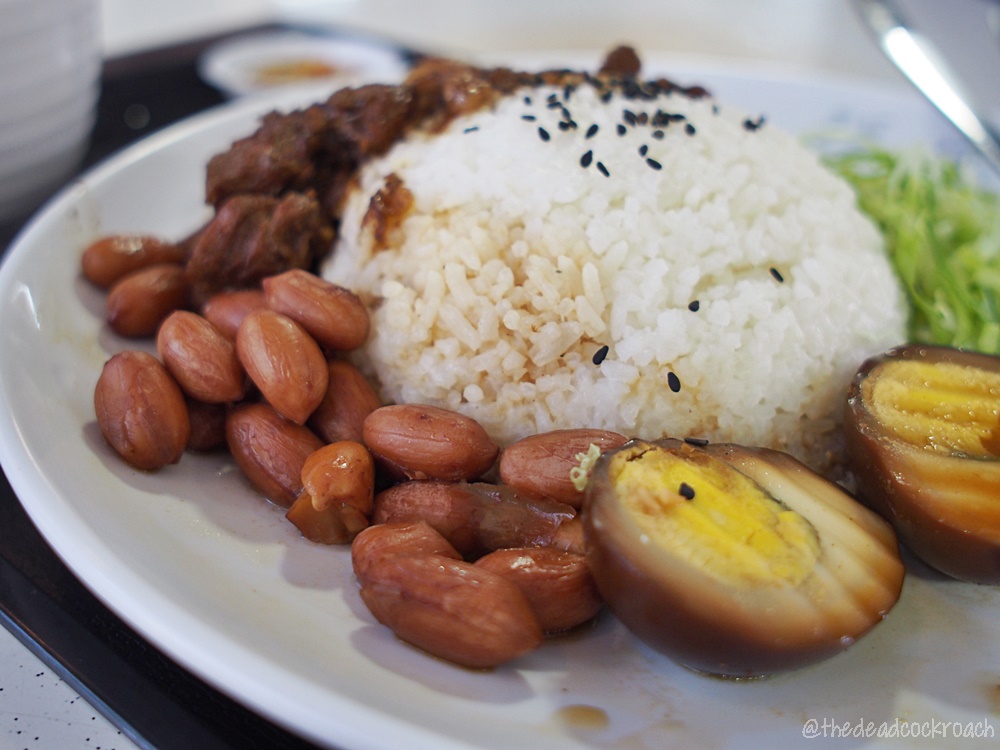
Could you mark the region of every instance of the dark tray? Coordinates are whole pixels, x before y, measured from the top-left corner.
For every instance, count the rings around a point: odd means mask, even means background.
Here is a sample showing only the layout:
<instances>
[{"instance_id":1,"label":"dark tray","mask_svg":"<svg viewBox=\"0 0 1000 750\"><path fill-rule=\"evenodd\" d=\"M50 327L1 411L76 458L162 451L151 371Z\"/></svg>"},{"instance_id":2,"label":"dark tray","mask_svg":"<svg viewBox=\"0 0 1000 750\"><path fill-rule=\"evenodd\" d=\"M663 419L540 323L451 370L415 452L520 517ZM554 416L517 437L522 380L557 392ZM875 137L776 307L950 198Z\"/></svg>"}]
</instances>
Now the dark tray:
<instances>
[{"instance_id":1,"label":"dark tray","mask_svg":"<svg viewBox=\"0 0 1000 750\"><path fill-rule=\"evenodd\" d=\"M94 597L66 567L33 526L4 475L0 474L0 622L125 734L140 746L163 750L228 749L304 750L315 747L250 711L210 687L152 646ZM185 44L106 61L95 128L81 172L136 140L199 111L223 103L224 97L198 77L196 65L200 53L223 37L211 37ZM29 216L0 224L0 247L5 251Z\"/></svg>"}]
</instances>

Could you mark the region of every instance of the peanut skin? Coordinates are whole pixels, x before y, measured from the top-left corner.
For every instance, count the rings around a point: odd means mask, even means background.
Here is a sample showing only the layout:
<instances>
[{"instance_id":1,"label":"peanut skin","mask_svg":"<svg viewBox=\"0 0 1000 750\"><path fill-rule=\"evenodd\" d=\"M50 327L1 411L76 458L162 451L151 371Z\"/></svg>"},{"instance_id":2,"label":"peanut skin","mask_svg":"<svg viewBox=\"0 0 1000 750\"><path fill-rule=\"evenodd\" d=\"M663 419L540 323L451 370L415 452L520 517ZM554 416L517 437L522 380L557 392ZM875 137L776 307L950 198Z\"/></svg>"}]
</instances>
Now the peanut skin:
<instances>
[{"instance_id":1,"label":"peanut skin","mask_svg":"<svg viewBox=\"0 0 1000 750\"><path fill-rule=\"evenodd\" d=\"M619 447L628 441L625 436L610 431L590 429L563 429L526 437L506 447L501 454L499 462L499 471L502 482L533 498L548 499L569 504L579 509L583 500L583 494L573 485L570 474L571 470L579 464L578 455L587 453L591 444L595 444L603 452Z\"/></svg>"},{"instance_id":2,"label":"peanut skin","mask_svg":"<svg viewBox=\"0 0 1000 750\"><path fill-rule=\"evenodd\" d=\"M156 344L160 358L186 394L191 398L207 403L222 403L239 401L244 397L246 389L246 376L231 340L227 338L207 319L191 311L179 310L172 313L164 320L157 333Z\"/></svg>"},{"instance_id":3,"label":"peanut skin","mask_svg":"<svg viewBox=\"0 0 1000 750\"><path fill-rule=\"evenodd\" d=\"M315 432L328 442L347 440L363 442L363 427L365 419L382 404L377 392L361 371L351 363L335 359L328 362L328 384L323 399L310 417L309 424Z\"/></svg>"},{"instance_id":4,"label":"peanut skin","mask_svg":"<svg viewBox=\"0 0 1000 750\"><path fill-rule=\"evenodd\" d=\"M209 452L221 449L226 446L226 431L225 427L227 414L226 404L208 403L187 399L187 404L191 428L191 433L186 450L197 452Z\"/></svg>"},{"instance_id":5,"label":"peanut skin","mask_svg":"<svg viewBox=\"0 0 1000 750\"><path fill-rule=\"evenodd\" d=\"M462 557L445 538L424 521L380 524L369 526L355 537L351 546L352 564L359 581L366 581L369 570L385 559L402 556L419 556L436 555L458 560Z\"/></svg>"},{"instance_id":6,"label":"peanut skin","mask_svg":"<svg viewBox=\"0 0 1000 750\"><path fill-rule=\"evenodd\" d=\"M586 549L585 544L584 528L581 516L577 516L566 520L560 524L548 545L556 549L583 555Z\"/></svg>"},{"instance_id":7,"label":"peanut skin","mask_svg":"<svg viewBox=\"0 0 1000 750\"><path fill-rule=\"evenodd\" d=\"M368 312L361 300L352 292L301 269L293 270L263 279L262 286L268 307L291 318L297 322L322 345L332 350L349 351L360 347L367 339L371 327Z\"/></svg>"},{"instance_id":8,"label":"peanut skin","mask_svg":"<svg viewBox=\"0 0 1000 750\"><path fill-rule=\"evenodd\" d=\"M560 526L576 516L574 510L566 505L549 501L529 501L507 487L482 483L455 483L435 481L411 481L388 488L377 495L372 519L373 523L425 521L441 534L465 557L474 557L499 548L546 545L554 539Z\"/></svg>"},{"instance_id":9,"label":"peanut skin","mask_svg":"<svg viewBox=\"0 0 1000 750\"><path fill-rule=\"evenodd\" d=\"M226 440L230 451L242 472L262 494L277 505L288 508L293 504L302 491L302 469L308 456L321 447L323 443L309 429L283 417L265 403L248 403L233 409L226 419Z\"/></svg>"},{"instance_id":10,"label":"peanut skin","mask_svg":"<svg viewBox=\"0 0 1000 750\"><path fill-rule=\"evenodd\" d=\"M124 351L115 355L105 363L95 388L94 403L98 425L105 440L126 462L138 469L153 471L178 461L188 443L191 428L187 406L182 391L163 365L152 355L139 351Z\"/></svg>"},{"instance_id":11,"label":"peanut skin","mask_svg":"<svg viewBox=\"0 0 1000 750\"><path fill-rule=\"evenodd\" d=\"M431 654L463 666L479 669L491 668L516 658L538 647L543 637L541 627L527 599L516 584L493 572L463 561L439 555L405 556L388 557L368 569L360 591L361 598L378 621L387 626L402 640Z\"/></svg>"},{"instance_id":12,"label":"peanut skin","mask_svg":"<svg viewBox=\"0 0 1000 750\"><path fill-rule=\"evenodd\" d=\"M173 264L159 264L149 266L128 274L117 281L112 287L106 300L107 322L114 332L124 337L139 338L154 335L162 321L173 311L187 306L190 298L190 291L183 266Z\"/></svg>"},{"instance_id":13,"label":"peanut skin","mask_svg":"<svg viewBox=\"0 0 1000 750\"><path fill-rule=\"evenodd\" d=\"M236 335L236 351L240 362L265 399L281 415L300 425L304 424L322 400L328 386L328 367L321 349L305 330L291 319L267 309L260 309L250 312L243 320Z\"/></svg>"},{"instance_id":14,"label":"peanut skin","mask_svg":"<svg viewBox=\"0 0 1000 750\"><path fill-rule=\"evenodd\" d=\"M265 303L263 291L259 289L244 289L217 293L209 298L201 308L202 315L211 322L227 337L234 340L239 327L243 320L249 312L265 307Z\"/></svg>"},{"instance_id":15,"label":"peanut skin","mask_svg":"<svg viewBox=\"0 0 1000 750\"><path fill-rule=\"evenodd\" d=\"M152 265L165 263L182 264L186 258L186 251L183 246L165 241L151 236L135 234L119 234L99 238L86 247L81 258L81 266L84 277L97 286L106 289L128 274Z\"/></svg>"},{"instance_id":16,"label":"peanut skin","mask_svg":"<svg viewBox=\"0 0 1000 750\"><path fill-rule=\"evenodd\" d=\"M384 459L411 479L436 479L450 481L471 481L485 474L495 463L499 448L477 421L456 412L427 405L401 404L381 407L368 415L363 426L363 441L376 457Z\"/></svg>"},{"instance_id":17,"label":"peanut skin","mask_svg":"<svg viewBox=\"0 0 1000 750\"><path fill-rule=\"evenodd\" d=\"M527 597L545 633L550 634L569 630L595 617L603 603L589 570L584 556L547 547L517 548L497 550L477 560L476 565L494 572L514 582Z\"/></svg>"}]
</instances>

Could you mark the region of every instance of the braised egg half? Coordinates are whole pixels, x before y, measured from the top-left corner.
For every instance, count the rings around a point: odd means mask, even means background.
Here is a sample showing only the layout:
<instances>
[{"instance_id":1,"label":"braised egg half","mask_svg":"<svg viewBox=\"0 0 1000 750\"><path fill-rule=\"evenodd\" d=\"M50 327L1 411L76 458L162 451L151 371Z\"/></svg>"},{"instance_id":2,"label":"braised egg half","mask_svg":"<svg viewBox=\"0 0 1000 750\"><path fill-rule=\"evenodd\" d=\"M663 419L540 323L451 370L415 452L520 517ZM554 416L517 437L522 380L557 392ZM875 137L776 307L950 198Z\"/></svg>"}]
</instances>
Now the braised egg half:
<instances>
[{"instance_id":1,"label":"braised egg half","mask_svg":"<svg viewBox=\"0 0 1000 750\"><path fill-rule=\"evenodd\" d=\"M588 562L600 592L616 616L643 641L693 670L730 677L754 677L801 667L843 651L883 619L898 600L905 574L892 526L841 489L782 452L727 444L693 445L681 440L668 439L654 442L634 440L598 459L591 472L583 512Z\"/></svg>"},{"instance_id":2,"label":"braised egg half","mask_svg":"<svg viewBox=\"0 0 1000 750\"><path fill-rule=\"evenodd\" d=\"M850 465L857 478L859 497L891 522L903 542L919 559L948 576L981 584L1000 584L1000 357L937 346L911 345L890 350L863 363L849 388L845 421L845 442Z\"/></svg>"}]
</instances>

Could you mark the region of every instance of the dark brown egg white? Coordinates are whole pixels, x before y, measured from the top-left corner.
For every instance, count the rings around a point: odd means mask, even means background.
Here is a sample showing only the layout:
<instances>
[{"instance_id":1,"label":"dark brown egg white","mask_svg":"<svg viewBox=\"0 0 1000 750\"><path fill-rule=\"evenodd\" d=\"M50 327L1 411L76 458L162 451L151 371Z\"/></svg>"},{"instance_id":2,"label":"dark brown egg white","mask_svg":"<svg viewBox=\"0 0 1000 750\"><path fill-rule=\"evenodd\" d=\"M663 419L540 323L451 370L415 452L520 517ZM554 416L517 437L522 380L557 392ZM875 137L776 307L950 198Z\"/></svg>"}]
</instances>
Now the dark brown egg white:
<instances>
[{"instance_id":1,"label":"dark brown egg white","mask_svg":"<svg viewBox=\"0 0 1000 750\"><path fill-rule=\"evenodd\" d=\"M883 619L898 599L905 573L894 532L882 518L791 457L775 451L720 444L703 445L671 439L651 443L635 440L605 455L595 464L588 484L584 510L588 561L600 592L619 619L642 640L693 670L728 677L754 677L797 668L843 651Z\"/></svg>"},{"instance_id":2,"label":"dark brown egg white","mask_svg":"<svg viewBox=\"0 0 1000 750\"><path fill-rule=\"evenodd\" d=\"M914 554L939 571L956 578L979 583L1000 584L1000 361L998 357L941 347L915 345L893 349L864 363L849 388L845 429L848 456L862 499L892 523L901 539Z\"/></svg>"}]
</instances>

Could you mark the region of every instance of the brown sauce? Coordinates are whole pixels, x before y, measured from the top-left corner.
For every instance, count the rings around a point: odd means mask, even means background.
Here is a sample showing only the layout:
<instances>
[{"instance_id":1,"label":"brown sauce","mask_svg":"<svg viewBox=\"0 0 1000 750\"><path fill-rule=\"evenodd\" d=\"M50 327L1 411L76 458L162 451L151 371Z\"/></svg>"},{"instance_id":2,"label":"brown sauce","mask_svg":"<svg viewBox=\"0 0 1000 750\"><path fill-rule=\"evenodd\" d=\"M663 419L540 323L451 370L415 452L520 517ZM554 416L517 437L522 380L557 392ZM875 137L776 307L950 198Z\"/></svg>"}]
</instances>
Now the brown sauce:
<instances>
[{"instance_id":1,"label":"brown sauce","mask_svg":"<svg viewBox=\"0 0 1000 750\"><path fill-rule=\"evenodd\" d=\"M560 723L576 730L599 731L607 728L610 722L607 712L599 707L583 704L574 704L560 707L554 714Z\"/></svg>"}]
</instances>

